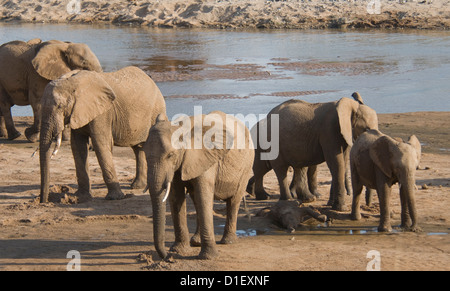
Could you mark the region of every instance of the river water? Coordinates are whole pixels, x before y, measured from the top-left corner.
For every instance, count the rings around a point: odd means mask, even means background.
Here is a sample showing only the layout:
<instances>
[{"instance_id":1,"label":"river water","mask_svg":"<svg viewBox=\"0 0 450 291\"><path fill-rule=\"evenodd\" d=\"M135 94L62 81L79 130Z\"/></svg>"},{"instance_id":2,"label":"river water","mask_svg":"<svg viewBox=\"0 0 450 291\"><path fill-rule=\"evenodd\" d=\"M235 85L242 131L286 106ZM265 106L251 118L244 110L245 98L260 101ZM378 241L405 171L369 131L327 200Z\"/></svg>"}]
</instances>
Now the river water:
<instances>
[{"instance_id":1,"label":"river water","mask_svg":"<svg viewBox=\"0 0 450 291\"><path fill-rule=\"evenodd\" d=\"M397 31L279 30L253 30L249 31L182 29L158 29L105 25L21 24L2 23L0 27L0 43L16 40L28 40L33 38L66 40L87 43L98 57L105 71L113 71L129 65L136 65L147 71L157 83L166 99L169 117L179 113L192 114L195 106L202 106L202 113L218 110L235 114L265 114L278 104L293 97L311 102L324 102L338 99L345 96L350 97L353 91L359 91L365 102L379 113L395 113L419 111L450 111L450 32L440 31ZM13 115L31 116L30 106L23 107L13 106Z\"/></svg>"}]
</instances>

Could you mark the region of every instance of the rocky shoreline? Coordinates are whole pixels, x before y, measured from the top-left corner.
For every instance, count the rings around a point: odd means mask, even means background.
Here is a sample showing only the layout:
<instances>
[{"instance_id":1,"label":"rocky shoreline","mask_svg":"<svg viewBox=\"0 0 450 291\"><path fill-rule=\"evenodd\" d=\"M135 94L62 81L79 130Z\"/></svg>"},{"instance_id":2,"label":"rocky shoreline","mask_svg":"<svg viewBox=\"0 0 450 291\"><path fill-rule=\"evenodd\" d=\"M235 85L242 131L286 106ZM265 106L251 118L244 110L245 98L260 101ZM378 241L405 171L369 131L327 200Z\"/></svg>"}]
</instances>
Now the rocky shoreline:
<instances>
[{"instance_id":1,"label":"rocky shoreline","mask_svg":"<svg viewBox=\"0 0 450 291\"><path fill-rule=\"evenodd\" d=\"M253 28L282 29L374 28L389 29L437 29L446 30L450 28L450 2L445 0L287 0L283 1L271 0L163 0L148 1L130 0L95 1L75 0L43 0L39 1L23 0L1 0L0 5L0 22L7 22L15 21L30 23L107 23L119 25L133 25L146 27L189 28L225 28L230 29Z\"/></svg>"}]
</instances>

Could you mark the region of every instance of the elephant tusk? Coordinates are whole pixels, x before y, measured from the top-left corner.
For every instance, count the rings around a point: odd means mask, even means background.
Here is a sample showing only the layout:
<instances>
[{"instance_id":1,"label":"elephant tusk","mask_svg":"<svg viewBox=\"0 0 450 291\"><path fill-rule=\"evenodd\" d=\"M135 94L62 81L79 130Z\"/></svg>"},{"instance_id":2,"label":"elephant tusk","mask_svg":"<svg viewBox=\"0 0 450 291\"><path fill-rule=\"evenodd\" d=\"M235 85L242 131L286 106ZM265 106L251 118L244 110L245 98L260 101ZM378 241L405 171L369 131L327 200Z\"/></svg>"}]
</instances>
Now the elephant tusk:
<instances>
[{"instance_id":1,"label":"elephant tusk","mask_svg":"<svg viewBox=\"0 0 450 291\"><path fill-rule=\"evenodd\" d=\"M40 147L38 146L31 156L31 158L35 158L34 157L39 150Z\"/></svg>"},{"instance_id":2,"label":"elephant tusk","mask_svg":"<svg viewBox=\"0 0 450 291\"><path fill-rule=\"evenodd\" d=\"M62 133L63 132L59 133L56 139L56 144L53 152L51 158L53 158L58 152L60 148L62 140Z\"/></svg>"},{"instance_id":3,"label":"elephant tusk","mask_svg":"<svg viewBox=\"0 0 450 291\"><path fill-rule=\"evenodd\" d=\"M163 198L162 202L165 203L169 195L171 187L171 183L170 181L167 185L167 186L164 198Z\"/></svg>"}]
</instances>

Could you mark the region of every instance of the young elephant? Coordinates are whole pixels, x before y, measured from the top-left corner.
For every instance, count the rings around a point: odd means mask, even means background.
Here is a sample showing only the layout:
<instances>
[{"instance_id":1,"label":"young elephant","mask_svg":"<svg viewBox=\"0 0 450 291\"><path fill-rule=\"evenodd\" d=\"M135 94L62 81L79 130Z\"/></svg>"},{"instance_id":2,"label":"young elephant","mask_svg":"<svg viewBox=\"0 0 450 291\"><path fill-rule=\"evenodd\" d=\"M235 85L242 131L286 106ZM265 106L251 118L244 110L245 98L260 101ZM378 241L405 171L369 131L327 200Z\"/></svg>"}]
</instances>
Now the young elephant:
<instances>
[{"instance_id":1,"label":"young elephant","mask_svg":"<svg viewBox=\"0 0 450 291\"><path fill-rule=\"evenodd\" d=\"M189 234L186 217L186 191L190 194L196 208L198 225L194 240L200 235L201 245L200 259L210 259L217 256L214 234L213 213L213 199L223 200L227 201L227 216L222 243L232 243L236 238L236 222L239 208L251 170L254 156L253 146L248 129L238 120L222 112L216 111L206 115L198 115L191 117L180 118L171 123L163 116L159 117L155 125L151 128L147 142L144 146L148 165L148 185L153 207L154 239L156 249L161 258L165 258L167 254L165 247L165 223L166 199L169 198L174 225L175 241L171 250L183 254L189 246Z\"/></svg>"},{"instance_id":2,"label":"young elephant","mask_svg":"<svg viewBox=\"0 0 450 291\"><path fill-rule=\"evenodd\" d=\"M147 167L142 145L147 139L150 128L159 114L165 114L165 100L154 82L141 70L135 67L127 67L118 71L109 73L100 73L89 71L73 71L52 82L46 87L42 100L42 118L40 134L41 202L47 202L49 190L49 165L52 154L50 149L53 138L57 138L56 152L61 142L62 132L66 124L71 126L71 143L72 151L75 162L78 185L77 196L82 200L91 198L91 187L89 177L89 169L87 161L90 137L108 189L107 199L120 199L124 197L119 184L114 168L112 152L113 145L124 147L132 147L135 153L137 169L132 188L144 188L146 184Z\"/></svg>"},{"instance_id":3,"label":"young elephant","mask_svg":"<svg viewBox=\"0 0 450 291\"><path fill-rule=\"evenodd\" d=\"M352 211L351 215L353 219L358 220L361 218L360 209L360 196L363 186L372 189L376 189L379 198L380 206L380 223L378 227L378 231L391 231L390 216L390 203L391 189L392 185L398 182L400 184L401 214L401 227L413 231L417 231L421 229L417 226L417 214L415 204L415 172L420 160L420 144L415 135L411 137L409 143L398 141L376 130L370 130L363 134L357 139L352 148L350 154L350 163L352 179L353 194Z\"/></svg>"}]
</instances>

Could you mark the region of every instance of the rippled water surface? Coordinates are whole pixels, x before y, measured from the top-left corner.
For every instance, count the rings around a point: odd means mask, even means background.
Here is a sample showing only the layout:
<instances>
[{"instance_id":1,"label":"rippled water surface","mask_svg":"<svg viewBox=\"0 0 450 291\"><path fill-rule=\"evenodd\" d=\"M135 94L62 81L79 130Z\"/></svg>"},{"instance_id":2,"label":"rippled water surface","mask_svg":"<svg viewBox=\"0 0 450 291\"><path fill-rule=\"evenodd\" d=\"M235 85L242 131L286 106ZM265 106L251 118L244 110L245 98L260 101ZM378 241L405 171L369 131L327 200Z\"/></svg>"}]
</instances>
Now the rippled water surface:
<instances>
[{"instance_id":1,"label":"rippled water surface","mask_svg":"<svg viewBox=\"0 0 450 291\"><path fill-rule=\"evenodd\" d=\"M273 107L290 98L302 99L311 102L324 102L351 95L354 91L360 92L366 103L381 113L421 111L450 111L450 32L428 31L407 31L397 32L375 31L332 31L268 30L237 31L219 30L159 29L106 26L37 24L0 24L0 43L15 40L27 40L38 37L44 40L56 39L87 43L98 57L105 71L113 71L129 65L135 65L145 70L157 83L166 99L169 117L179 113L193 114L194 105L203 105L203 113L215 110L222 110L228 113L265 114ZM20 107L14 106L13 115L31 115L30 107Z\"/></svg>"}]
</instances>

